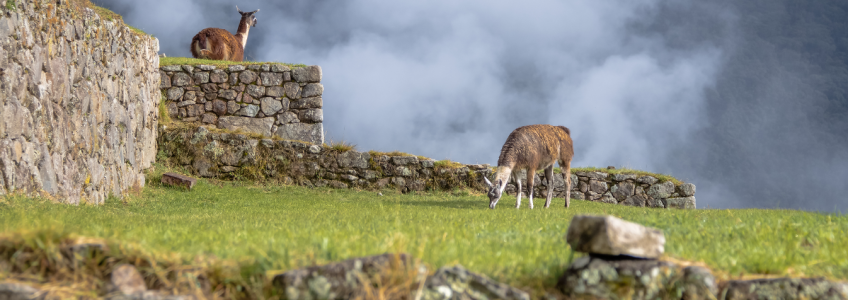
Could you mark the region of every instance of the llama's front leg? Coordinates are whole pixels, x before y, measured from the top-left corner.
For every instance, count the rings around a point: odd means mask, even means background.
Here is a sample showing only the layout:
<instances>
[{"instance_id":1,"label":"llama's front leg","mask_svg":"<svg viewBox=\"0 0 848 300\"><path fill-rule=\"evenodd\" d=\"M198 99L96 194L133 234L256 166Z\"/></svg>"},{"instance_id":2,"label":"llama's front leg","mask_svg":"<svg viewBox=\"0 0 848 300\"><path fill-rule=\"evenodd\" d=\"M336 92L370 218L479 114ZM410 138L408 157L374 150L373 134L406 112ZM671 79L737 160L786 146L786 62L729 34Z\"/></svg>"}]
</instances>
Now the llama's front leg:
<instances>
[{"instance_id":1,"label":"llama's front leg","mask_svg":"<svg viewBox=\"0 0 848 300\"><path fill-rule=\"evenodd\" d=\"M534 208L533 198L534 192L534 184L535 170L527 170L527 185L529 197L529 203L530 209Z\"/></svg>"},{"instance_id":2,"label":"llama's front leg","mask_svg":"<svg viewBox=\"0 0 848 300\"><path fill-rule=\"evenodd\" d=\"M520 206L522 193L521 190L521 183L519 178L518 177L514 177L516 178L517 188L517 200L515 208L518 209Z\"/></svg>"},{"instance_id":3,"label":"llama's front leg","mask_svg":"<svg viewBox=\"0 0 848 300\"><path fill-rule=\"evenodd\" d=\"M546 201L544 207L544 208L548 208L552 200L554 192L554 184L553 165L552 165L545 169L545 177L548 183L547 186L547 194Z\"/></svg>"},{"instance_id":4,"label":"llama's front leg","mask_svg":"<svg viewBox=\"0 0 848 300\"><path fill-rule=\"evenodd\" d=\"M566 187L565 198L565 206L567 209L570 205L570 195L572 187L572 184L576 184L571 180L570 166L566 166L568 167L563 168L563 174Z\"/></svg>"}]
</instances>

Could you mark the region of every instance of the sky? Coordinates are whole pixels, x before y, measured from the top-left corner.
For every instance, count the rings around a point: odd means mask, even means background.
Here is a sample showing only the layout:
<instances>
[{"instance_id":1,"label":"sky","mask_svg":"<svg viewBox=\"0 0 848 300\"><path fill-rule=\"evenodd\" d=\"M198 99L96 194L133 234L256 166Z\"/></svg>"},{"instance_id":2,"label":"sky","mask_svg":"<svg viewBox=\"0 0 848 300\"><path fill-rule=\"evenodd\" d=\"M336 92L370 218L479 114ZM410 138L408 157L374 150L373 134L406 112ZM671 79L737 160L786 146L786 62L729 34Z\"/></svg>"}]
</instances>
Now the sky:
<instances>
[{"instance_id":1,"label":"sky","mask_svg":"<svg viewBox=\"0 0 848 300\"><path fill-rule=\"evenodd\" d=\"M762 169L725 176L719 167L731 169L710 154L716 151L704 137L722 121L709 98L733 54L738 52L738 15L733 9L694 1L672 0L534 0L521 2L481 0L454 1L326 0L250 1L198 0L96 0L92 1L122 15L129 24L157 37L160 42L160 54L190 57L189 40L201 29L214 26L235 32L239 18L235 5L244 11L259 9L257 26L250 31L245 51L247 60L297 63L322 66L324 91L324 123L327 142L342 141L357 145L357 150L399 151L468 163L496 164L501 147L512 129L533 123L569 126L576 149L572 167L623 167L668 174L697 185L698 208L795 208L826 211L848 210L848 202L837 199L847 191L836 177L847 175L848 156L832 155L828 158L808 158L798 163L802 166L823 166L830 179L808 181L821 190L812 204L758 199L750 189L804 183L805 177L772 165L787 160L789 151L763 157L758 131L739 127L741 150L733 161L756 161ZM693 41L690 32L700 21L715 25L710 37ZM698 16L690 20L669 14L669 10ZM778 88L794 78L772 80ZM803 195L804 186L798 185L789 190ZM772 117L794 108L784 105Z\"/></svg>"}]
</instances>

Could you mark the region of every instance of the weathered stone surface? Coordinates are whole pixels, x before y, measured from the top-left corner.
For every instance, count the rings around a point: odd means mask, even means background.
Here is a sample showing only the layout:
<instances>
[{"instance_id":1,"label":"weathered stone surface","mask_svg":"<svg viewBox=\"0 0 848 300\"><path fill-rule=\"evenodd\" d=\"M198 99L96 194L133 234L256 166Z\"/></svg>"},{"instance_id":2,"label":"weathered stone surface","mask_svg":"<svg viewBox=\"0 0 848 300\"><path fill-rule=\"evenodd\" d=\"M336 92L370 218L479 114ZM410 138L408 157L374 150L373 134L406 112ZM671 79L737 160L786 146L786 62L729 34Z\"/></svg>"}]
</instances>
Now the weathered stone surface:
<instances>
[{"instance_id":1,"label":"weathered stone surface","mask_svg":"<svg viewBox=\"0 0 848 300\"><path fill-rule=\"evenodd\" d=\"M278 115L277 118L277 122L278 124L282 124L299 123L300 122L297 116L294 112L289 111Z\"/></svg>"},{"instance_id":2,"label":"weathered stone surface","mask_svg":"<svg viewBox=\"0 0 848 300\"><path fill-rule=\"evenodd\" d=\"M317 144L323 144L324 139L323 128L323 123L317 123L312 124L302 123L292 123L290 124L281 124L273 135L275 135L283 139L292 140L297 140Z\"/></svg>"},{"instance_id":3,"label":"weathered stone surface","mask_svg":"<svg viewBox=\"0 0 848 300\"><path fill-rule=\"evenodd\" d=\"M224 116L227 112L227 102L226 102L222 100L215 100L211 102L212 107L212 111L219 116Z\"/></svg>"},{"instance_id":4,"label":"weathered stone surface","mask_svg":"<svg viewBox=\"0 0 848 300\"><path fill-rule=\"evenodd\" d=\"M235 113L235 115L239 116L250 117L254 117L259 113L259 109L260 109L258 105L250 104L248 104Z\"/></svg>"},{"instance_id":5,"label":"weathered stone surface","mask_svg":"<svg viewBox=\"0 0 848 300\"><path fill-rule=\"evenodd\" d=\"M243 84L250 84L255 82L258 77L256 73L255 72L250 70L242 71L239 75L239 82Z\"/></svg>"},{"instance_id":6,"label":"weathered stone surface","mask_svg":"<svg viewBox=\"0 0 848 300\"><path fill-rule=\"evenodd\" d=\"M292 72L292 76L294 80L301 83L312 82L320 82L322 78L322 72L320 66L310 66L306 67L300 68L295 68Z\"/></svg>"},{"instance_id":7,"label":"weathered stone surface","mask_svg":"<svg viewBox=\"0 0 848 300\"><path fill-rule=\"evenodd\" d=\"M834 283L821 278L780 278L776 279L764 279L741 281L734 280L724 283L720 293L721 299L728 300L771 299L848 299L848 288L843 284Z\"/></svg>"},{"instance_id":8,"label":"weathered stone surface","mask_svg":"<svg viewBox=\"0 0 848 300\"><path fill-rule=\"evenodd\" d=\"M599 194L602 194L606 192L608 188L607 183L603 181L593 180L592 179L589 183L589 191Z\"/></svg>"},{"instance_id":9,"label":"weathered stone surface","mask_svg":"<svg viewBox=\"0 0 848 300\"><path fill-rule=\"evenodd\" d=\"M321 108L323 105L323 101L321 97L312 97L310 98L305 98L294 101L291 102L291 109L300 109Z\"/></svg>"},{"instance_id":10,"label":"weathered stone surface","mask_svg":"<svg viewBox=\"0 0 848 300\"><path fill-rule=\"evenodd\" d=\"M419 161L417 157L413 156L392 156L391 159L392 163L399 166L411 165L418 164Z\"/></svg>"},{"instance_id":11,"label":"weathered stone surface","mask_svg":"<svg viewBox=\"0 0 848 300\"><path fill-rule=\"evenodd\" d=\"M615 197L618 201L622 201L635 194L635 184L628 182L620 182L611 189L613 197Z\"/></svg>"},{"instance_id":12,"label":"weathered stone surface","mask_svg":"<svg viewBox=\"0 0 848 300\"><path fill-rule=\"evenodd\" d=\"M274 122L274 118L271 117L261 118L241 117L235 116L223 116L218 119L218 127L221 128L231 130L238 130L255 133L270 137L272 133L271 132L272 126Z\"/></svg>"},{"instance_id":13,"label":"weathered stone surface","mask_svg":"<svg viewBox=\"0 0 848 300\"><path fill-rule=\"evenodd\" d=\"M322 109L307 109L301 111L298 115L298 117L301 122L312 123L318 123L323 122L323 113Z\"/></svg>"},{"instance_id":14,"label":"weathered stone surface","mask_svg":"<svg viewBox=\"0 0 848 300\"><path fill-rule=\"evenodd\" d=\"M266 89L264 86L250 85L248 85L246 89L247 93L254 98L259 98L265 95Z\"/></svg>"},{"instance_id":15,"label":"weathered stone surface","mask_svg":"<svg viewBox=\"0 0 848 300\"><path fill-rule=\"evenodd\" d=\"M283 88L285 92L285 96L290 99L293 100L300 99L301 97L301 88L297 83L293 82L287 82L283 84Z\"/></svg>"},{"instance_id":16,"label":"weathered stone surface","mask_svg":"<svg viewBox=\"0 0 848 300\"><path fill-rule=\"evenodd\" d=\"M406 254L385 254L376 256L352 259L340 262L290 271L274 276L272 283L275 288L279 289L281 293L285 295L285 299L353 299L357 297L363 297L365 292L362 287L362 280L376 280L386 274L403 272L408 273L409 268L414 268L411 258ZM413 274L421 272L424 270L413 270Z\"/></svg>"},{"instance_id":17,"label":"weathered stone surface","mask_svg":"<svg viewBox=\"0 0 848 300\"><path fill-rule=\"evenodd\" d=\"M637 175L633 174L612 174L613 180L621 182L622 181L631 180L635 180L637 177Z\"/></svg>"},{"instance_id":18,"label":"weathered stone surface","mask_svg":"<svg viewBox=\"0 0 848 300\"><path fill-rule=\"evenodd\" d=\"M195 185L197 180L194 178L187 176L171 172L168 172L164 174L163 173L161 181L164 184L174 186L181 186L190 189Z\"/></svg>"},{"instance_id":19,"label":"weathered stone surface","mask_svg":"<svg viewBox=\"0 0 848 300\"><path fill-rule=\"evenodd\" d=\"M322 95L323 93L324 88L322 84L318 83L310 83L303 87L302 96L302 98L314 97Z\"/></svg>"},{"instance_id":20,"label":"weathered stone surface","mask_svg":"<svg viewBox=\"0 0 848 300\"><path fill-rule=\"evenodd\" d=\"M170 100L180 100L184 93L184 91L182 88L176 87L174 87L167 90L167 99Z\"/></svg>"},{"instance_id":21,"label":"weathered stone surface","mask_svg":"<svg viewBox=\"0 0 848 300\"><path fill-rule=\"evenodd\" d=\"M282 74L280 73L266 72L262 72L260 75L261 81L263 86L278 86L282 84L283 82Z\"/></svg>"},{"instance_id":22,"label":"weathered stone surface","mask_svg":"<svg viewBox=\"0 0 848 300\"><path fill-rule=\"evenodd\" d=\"M0 299L5 300L23 300L40 299L44 299L43 295L42 297L43 292L26 284L7 282L0 282Z\"/></svg>"},{"instance_id":23,"label":"weathered stone surface","mask_svg":"<svg viewBox=\"0 0 848 300\"><path fill-rule=\"evenodd\" d=\"M696 200L694 196L689 197L669 198L666 199L666 208L692 209L696 209Z\"/></svg>"},{"instance_id":24,"label":"weathered stone surface","mask_svg":"<svg viewBox=\"0 0 848 300\"><path fill-rule=\"evenodd\" d=\"M228 76L228 74L222 70L216 69L210 74L210 81L213 83L223 83L227 82Z\"/></svg>"},{"instance_id":25,"label":"weathered stone surface","mask_svg":"<svg viewBox=\"0 0 848 300\"><path fill-rule=\"evenodd\" d=\"M637 182L645 184L649 184L652 185L658 181L658 179L654 177L650 176L642 176L636 179Z\"/></svg>"},{"instance_id":26,"label":"weathered stone surface","mask_svg":"<svg viewBox=\"0 0 848 300\"><path fill-rule=\"evenodd\" d=\"M601 202L609 204L618 204L618 202L612 195L609 191L603 194L599 200L599 202Z\"/></svg>"},{"instance_id":27,"label":"weathered stone surface","mask_svg":"<svg viewBox=\"0 0 848 300\"><path fill-rule=\"evenodd\" d=\"M191 78L188 74L180 72L176 73L172 76L172 85L176 87L182 87L191 84Z\"/></svg>"},{"instance_id":28,"label":"weathered stone surface","mask_svg":"<svg viewBox=\"0 0 848 300\"><path fill-rule=\"evenodd\" d=\"M644 195L640 194L635 194L637 195L628 196L624 201L620 203L622 205L638 207L644 207L647 205L648 201L648 197Z\"/></svg>"},{"instance_id":29,"label":"weathered stone surface","mask_svg":"<svg viewBox=\"0 0 848 300\"><path fill-rule=\"evenodd\" d=\"M219 97L223 98L227 100L234 100L238 94L236 91L228 89L224 90L219 90L219 94L218 92Z\"/></svg>"},{"instance_id":30,"label":"weathered stone surface","mask_svg":"<svg viewBox=\"0 0 848 300\"><path fill-rule=\"evenodd\" d=\"M527 293L518 289L492 280L484 276L470 272L461 266L457 265L452 267L441 267L434 275L427 278L421 299L429 300L444 299L444 300L453 299L485 300L490 299L510 299L529 300L530 298Z\"/></svg>"},{"instance_id":31,"label":"weathered stone surface","mask_svg":"<svg viewBox=\"0 0 848 300\"><path fill-rule=\"evenodd\" d=\"M696 189L695 185L691 183L684 183L679 186L679 189L681 193L681 195L685 197L694 196Z\"/></svg>"},{"instance_id":32,"label":"weathered stone surface","mask_svg":"<svg viewBox=\"0 0 848 300\"><path fill-rule=\"evenodd\" d=\"M237 72L244 71L246 68L242 65L232 65L228 66L228 71L233 72Z\"/></svg>"},{"instance_id":33,"label":"weathered stone surface","mask_svg":"<svg viewBox=\"0 0 848 300\"><path fill-rule=\"evenodd\" d=\"M234 101L228 101L227 104L227 114L235 114L241 107L239 104Z\"/></svg>"},{"instance_id":34,"label":"weathered stone surface","mask_svg":"<svg viewBox=\"0 0 848 300\"><path fill-rule=\"evenodd\" d=\"M683 269L683 281L678 285L683 291L683 299L713 299L709 296L715 297L718 292L718 286L714 275L706 268L698 266L688 266Z\"/></svg>"},{"instance_id":35,"label":"weathered stone surface","mask_svg":"<svg viewBox=\"0 0 848 300\"><path fill-rule=\"evenodd\" d=\"M203 113L205 114L201 115L201 122L205 124L216 124L217 122L217 115L213 113Z\"/></svg>"},{"instance_id":36,"label":"weathered stone surface","mask_svg":"<svg viewBox=\"0 0 848 300\"><path fill-rule=\"evenodd\" d=\"M559 280L557 286L567 297L577 299L675 299L680 294L679 287L674 284L681 276L676 265L664 261L632 259L608 260L599 257L586 256L576 259L566 270Z\"/></svg>"},{"instance_id":37,"label":"weathered stone surface","mask_svg":"<svg viewBox=\"0 0 848 300\"><path fill-rule=\"evenodd\" d=\"M282 110L284 110L283 102L270 97L265 97L260 100L261 104L261 110L265 115L269 116L273 115Z\"/></svg>"},{"instance_id":38,"label":"weathered stone surface","mask_svg":"<svg viewBox=\"0 0 848 300\"><path fill-rule=\"evenodd\" d=\"M285 91L283 87L279 86L273 86L271 87L267 87L265 90L265 95L270 97L274 97L277 98L285 96Z\"/></svg>"},{"instance_id":39,"label":"weathered stone surface","mask_svg":"<svg viewBox=\"0 0 848 300\"><path fill-rule=\"evenodd\" d=\"M144 280L139 272L134 266L126 264L121 264L112 271L111 280L111 287L116 291L127 296L147 291Z\"/></svg>"},{"instance_id":40,"label":"weathered stone surface","mask_svg":"<svg viewBox=\"0 0 848 300\"><path fill-rule=\"evenodd\" d=\"M660 184L655 184L650 187L647 192L647 195L655 199L659 199L666 198L670 197L673 192L674 194L674 185L671 181L667 181Z\"/></svg>"},{"instance_id":41,"label":"weathered stone surface","mask_svg":"<svg viewBox=\"0 0 848 300\"><path fill-rule=\"evenodd\" d=\"M340 168L359 168L363 169L369 167L368 161L370 158L370 154L366 152L359 152L351 150L352 151L347 151L338 156L337 160Z\"/></svg>"},{"instance_id":42,"label":"weathered stone surface","mask_svg":"<svg viewBox=\"0 0 848 300\"><path fill-rule=\"evenodd\" d=\"M566 237L567 241L574 251L596 254L609 255L624 255L643 258L658 258L664 251L665 238L661 231L630 222L611 216L599 216L577 215L571 220Z\"/></svg>"}]
</instances>

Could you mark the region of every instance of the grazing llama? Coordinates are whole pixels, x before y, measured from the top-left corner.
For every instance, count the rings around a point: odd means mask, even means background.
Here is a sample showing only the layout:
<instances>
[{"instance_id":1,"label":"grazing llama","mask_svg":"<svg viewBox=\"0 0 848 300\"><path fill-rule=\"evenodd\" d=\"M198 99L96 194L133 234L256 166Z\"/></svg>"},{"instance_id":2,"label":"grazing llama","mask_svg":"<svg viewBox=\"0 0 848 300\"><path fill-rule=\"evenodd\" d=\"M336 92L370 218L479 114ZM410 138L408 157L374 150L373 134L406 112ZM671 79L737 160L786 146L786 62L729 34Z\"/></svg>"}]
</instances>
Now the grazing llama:
<instances>
[{"instance_id":1,"label":"grazing llama","mask_svg":"<svg viewBox=\"0 0 848 300\"><path fill-rule=\"evenodd\" d=\"M547 199L544 207L548 208L552 199L554 182L553 165L557 161L561 168L565 183L565 207L570 207L570 192L571 186L570 165L573 155L573 145L569 129L563 126L541 125L530 125L517 128L509 135L501 150L494 184L484 176L485 181L489 187L488 196L490 200L489 208L494 209L504 190L511 174L515 177L518 186L516 208L520 208L521 198L521 180L516 176L520 170L526 169L526 178L529 194L530 208L533 209L533 189L535 172L540 169L545 169L545 177L548 181L548 188Z\"/></svg>"},{"instance_id":2,"label":"grazing llama","mask_svg":"<svg viewBox=\"0 0 848 300\"><path fill-rule=\"evenodd\" d=\"M243 12L236 6L237 10L241 15L241 19L238 28L237 34L233 35L226 30L217 28L208 28L201 30L198 34L193 37L191 44L191 51L194 58L217 60L240 61L244 61L244 49L248 36L249 29L256 26L257 20L254 15L260 9L250 12Z\"/></svg>"}]
</instances>

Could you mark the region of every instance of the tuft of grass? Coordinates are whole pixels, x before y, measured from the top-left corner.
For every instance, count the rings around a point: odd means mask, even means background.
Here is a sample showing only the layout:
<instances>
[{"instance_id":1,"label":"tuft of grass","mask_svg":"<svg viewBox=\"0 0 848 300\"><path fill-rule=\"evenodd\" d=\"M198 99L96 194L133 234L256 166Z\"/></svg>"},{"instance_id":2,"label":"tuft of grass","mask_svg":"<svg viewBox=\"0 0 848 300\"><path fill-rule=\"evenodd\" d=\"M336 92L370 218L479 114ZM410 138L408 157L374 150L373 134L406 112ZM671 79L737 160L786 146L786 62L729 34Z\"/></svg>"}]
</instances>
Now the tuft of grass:
<instances>
[{"instance_id":1,"label":"tuft of grass","mask_svg":"<svg viewBox=\"0 0 848 300\"><path fill-rule=\"evenodd\" d=\"M375 197L375 192L271 185L256 185L249 182L225 182L201 178L192 191L164 186L158 181L168 169L157 165L140 197L128 197L125 202L111 198L102 206L70 206L21 197L7 197L0 201L0 233L27 236L40 230L55 228L81 235L138 245L156 257L178 256L177 264L214 257L216 261L236 264L241 275L222 275L218 277L253 282L242 287L253 293L267 292L269 278L260 275L369 255L404 252L412 254L432 270L445 265L461 264L469 269L540 296L554 289L558 275L580 254L573 253L563 238L572 217L578 214L609 215L663 230L666 240L666 259L708 265L720 279L778 276L826 277L833 280L848 280L848 232L848 215L765 209L720 210L710 209L687 210L639 208L576 200L570 208L555 206L548 209L514 209L506 202L494 210L487 209L487 197L470 193L434 192L419 194L384 193L382 197ZM544 198L536 198L536 206L541 207Z\"/></svg>"},{"instance_id":2,"label":"tuft of grass","mask_svg":"<svg viewBox=\"0 0 848 300\"><path fill-rule=\"evenodd\" d=\"M15 0L6 0L6 9L7 9L11 11L15 11L17 10L17 6L16 5Z\"/></svg>"},{"instance_id":3,"label":"tuft of grass","mask_svg":"<svg viewBox=\"0 0 848 300\"><path fill-rule=\"evenodd\" d=\"M343 153L349 151L355 150L357 145L349 143L345 141L330 141L330 144L324 144L324 148L328 148L332 151L335 151L339 153Z\"/></svg>"},{"instance_id":4,"label":"tuft of grass","mask_svg":"<svg viewBox=\"0 0 848 300\"><path fill-rule=\"evenodd\" d=\"M166 103L168 99L164 96L163 92L160 102L158 106L159 114L159 124L166 125L172 124L172 120L168 111Z\"/></svg>"},{"instance_id":5,"label":"tuft of grass","mask_svg":"<svg viewBox=\"0 0 848 300\"><path fill-rule=\"evenodd\" d=\"M434 163L434 167L437 169L441 169L445 168L450 169L455 169L460 168L465 166L466 165L456 162L455 162L448 160L439 160Z\"/></svg>"},{"instance_id":6,"label":"tuft of grass","mask_svg":"<svg viewBox=\"0 0 848 300\"><path fill-rule=\"evenodd\" d=\"M161 57L159 61L159 66L178 65L210 65L222 68L232 65L256 65L271 64L284 65L292 68L307 67L303 64L294 64L278 62L266 62L244 61L240 62L216 60L199 59L184 57Z\"/></svg>"}]
</instances>

